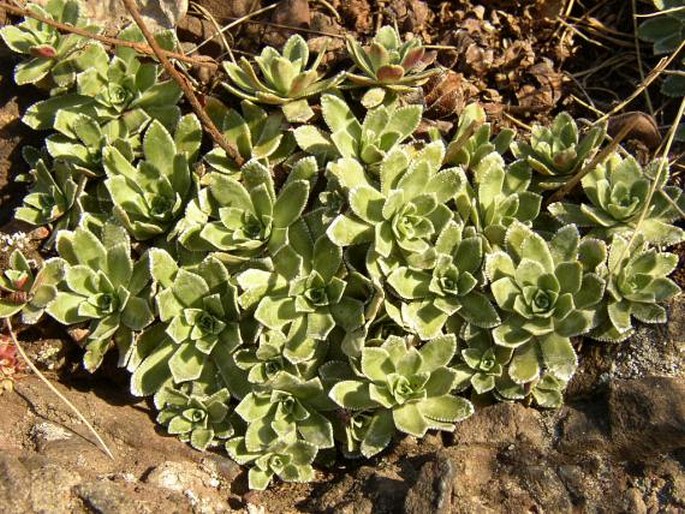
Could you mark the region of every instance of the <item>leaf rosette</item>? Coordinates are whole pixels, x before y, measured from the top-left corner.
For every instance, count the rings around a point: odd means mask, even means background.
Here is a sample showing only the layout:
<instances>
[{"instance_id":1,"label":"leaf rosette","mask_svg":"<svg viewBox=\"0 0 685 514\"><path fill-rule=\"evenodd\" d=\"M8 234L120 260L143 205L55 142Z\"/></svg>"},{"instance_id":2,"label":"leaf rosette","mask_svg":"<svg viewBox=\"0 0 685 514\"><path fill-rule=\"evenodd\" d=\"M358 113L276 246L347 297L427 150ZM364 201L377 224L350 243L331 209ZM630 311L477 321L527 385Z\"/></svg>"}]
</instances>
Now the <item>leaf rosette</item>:
<instances>
[{"instance_id":1,"label":"leaf rosette","mask_svg":"<svg viewBox=\"0 0 685 514\"><path fill-rule=\"evenodd\" d=\"M342 408L355 411L379 410L379 418L366 429L361 449L362 453L368 457L382 450L389 442L394 432L393 426L402 432L422 438L429 429L454 431L454 423L470 416L474 409L469 401L450 394L457 373L447 365L453 359L456 349L456 338L452 335L439 337L426 343L418 350L408 345L404 338L389 336L380 347L365 347L361 353L361 376L353 380L344 380L335 384L328 395Z\"/></svg>"},{"instance_id":2,"label":"leaf rosette","mask_svg":"<svg viewBox=\"0 0 685 514\"><path fill-rule=\"evenodd\" d=\"M550 126L534 125L532 129L529 142L514 142L512 149L515 156L525 160L538 175L534 178L536 187L542 190L554 189L560 187L579 171L584 162L596 152L600 145L605 134L605 128L601 126L592 127L580 140L577 124L574 119L565 111L557 115Z\"/></svg>"},{"instance_id":3,"label":"leaf rosette","mask_svg":"<svg viewBox=\"0 0 685 514\"><path fill-rule=\"evenodd\" d=\"M152 119L156 119L169 129L175 126L180 116L180 109L176 104L183 93L174 80L159 81L161 73L158 65L151 63L141 63L132 49L122 48L110 59L105 49L99 44L90 44L77 53L72 60L72 68L77 70L75 91L38 102L29 108L22 119L28 125L36 130L53 129L58 112L65 110L86 115L95 120L104 134L111 140L131 138L142 132ZM124 29L119 38L138 40L141 36L130 29ZM174 45L167 44L162 45L168 50Z\"/></svg>"},{"instance_id":4,"label":"leaf rosette","mask_svg":"<svg viewBox=\"0 0 685 514\"><path fill-rule=\"evenodd\" d=\"M215 258L209 256L199 264L190 268L179 267L169 253L160 249L150 251L150 267L154 280L159 291L156 296L157 309L168 340L146 358L136 370L132 381L135 385L134 389L140 394L148 394L156 391L147 389L146 383L159 384L169 378L177 384L197 380L213 354L218 353L228 357L242 342L239 321L240 312L237 302L237 291L224 265Z\"/></svg>"},{"instance_id":5,"label":"leaf rosette","mask_svg":"<svg viewBox=\"0 0 685 514\"><path fill-rule=\"evenodd\" d=\"M473 103L466 106L460 116L456 131L446 150L445 163L456 166L462 166L465 170L476 169L482 159L494 152L504 155L510 147L515 134L512 129L501 129L495 138L491 140L491 125L487 123L485 110L478 103Z\"/></svg>"},{"instance_id":6,"label":"leaf rosette","mask_svg":"<svg viewBox=\"0 0 685 514\"><path fill-rule=\"evenodd\" d=\"M396 148L415 131L421 119L423 108L419 105L398 106L397 101L387 106L380 106L367 112L361 124L343 99L331 94L324 94L321 99L322 116L331 133L325 134L313 125L300 126L293 132L301 149L328 162L337 156L356 159L373 171L377 171L378 167L387 154Z\"/></svg>"},{"instance_id":7,"label":"leaf rosette","mask_svg":"<svg viewBox=\"0 0 685 514\"><path fill-rule=\"evenodd\" d=\"M318 449L313 445L301 440L290 443L286 443L277 440L268 446L257 451L251 451L246 447L245 438L240 437L232 439L226 443L226 449L231 458L241 465L252 463L253 464L248 473L248 483L251 490L266 490L274 475L286 482L307 482L314 479L314 470L311 464L316 456Z\"/></svg>"},{"instance_id":8,"label":"leaf rosette","mask_svg":"<svg viewBox=\"0 0 685 514\"><path fill-rule=\"evenodd\" d=\"M454 386L455 390L460 391L471 386L476 394L484 394L494 390L497 383L502 377L506 376L506 368L510 361L513 354L513 349L495 344L489 331L466 324L460 334L460 339L464 341L464 346L458 353L458 359L451 365L457 373Z\"/></svg>"},{"instance_id":9,"label":"leaf rosette","mask_svg":"<svg viewBox=\"0 0 685 514\"><path fill-rule=\"evenodd\" d=\"M347 73L346 78L353 84L372 88L362 100L363 104L370 107L380 104L384 99L383 91L394 93L403 93L426 83L430 77L438 71L437 69L426 69L434 62L436 54L432 52L427 52L420 39L414 38L402 43L399 34L395 28L386 25L380 28L367 48L363 47L360 43L349 37L346 42L347 52L355 63L358 73Z\"/></svg>"},{"instance_id":10,"label":"leaf rosette","mask_svg":"<svg viewBox=\"0 0 685 514\"><path fill-rule=\"evenodd\" d=\"M597 241L586 240L581 244L577 227L570 225L558 231L549 243L524 225L516 222L507 232L506 245L507 252L493 252L486 257L486 273L491 283L491 290L497 305L509 315L492 333L496 344L516 349L508 372L516 383L528 382L538 377L543 366L566 382L575 370L577 359L569 338L589 331L596 324L595 311L604 294L605 282L597 273L586 271L583 265L584 255L600 252Z\"/></svg>"},{"instance_id":11,"label":"leaf rosette","mask_svg":"<svg viewBox=\"0 0 685 514\"><path fill-rule=\"evenodd\" d=\"M186 217L177 228L181 244L193 251L215 251L223 260L244 261L253 256L266 254L275 255L280 249L287 246L294 230L302 232L301 217L309 197L309 193L318 168L315 159L310 157L301 159L295 163L284 185L277 195L272 174L267 167L254 160L247 163L241 168L242 182L230 176L219 173L210 174L208 187L200 191L197 199L186 209Z\"/></svg>"},{"instance_id":12,"label":"leaf rosette","mask_svg":"<svg viewBox=\"0 0 685 514\"><path fill-rule=\"evenodd\" d=\"M234 430L230 421L228 404L230 400L230 393L224 388L210 395L190 394L182 390L167 387L156 394L155 401L162 406L157 416L157 422L167 427L168 434L177 435L181 441L189 442L193 448L203 451L210 447L216 446L233 436Z\"/></svg>"},{"instance_id":13,"label":"leaf rosette","mask_svg":"<svg viewBox=\"0 0 685 514\"><path fill-rule=\"evenodd\" d=\"M58 161L52 164L51 170L45 160L39 159L29 173L33 181L32 187L23 200L23 205L16 210L15 217L33 225L47 225L55 223L55 231L64 228L72 228L81 212L81 208L79 204L79 187L74 178L74 171L72 166L62 161Z\"/></svg>"},{"instance_id":14,"label":"leaf rosette","mask_svg":"<svg viewBox=\"0 0 685 514\"><path fill-rule=\"evenodd\" d=\"M440 335L447 320L454 315L478 326L492 328L501 322L498 314L488 298L480 289L479 284L483 282L481 269L484 255L482 238L474 235L462 238L463 226L451 220L445 226L435 242L437 257L433 270L416 270L406 266L398 266L387 278L387 282L401 301L401 307L397 309L388 304L390 297L386 301L386 309L391 316L400 318L402 325L414 331L424 340Z\"/></svg>"},{"instance_id":15,"label":"leaf rosette","mask_svg":"<svg viewBox=\"0 0 685 514\"><path fill-rule=\"evenodd\" d=\"M15 66L14 78L17 85L34 84L49 78L48 86L68 87L73 83L74 75L68 58L86 43L88 39L76 34L63 34L56 28L28 16L23 22L16 25L8 25L0 29L0 35L5 43L12 51L25 55L29 58ZM83 4L77 0L50 0L42 6L30 2L26 7L29 11L39 16L95 33L99 32L96 26L89 25L89 21L83 14Z\"/></svg>"},{"instance_id":16,"label":"leaf rosette","mask_svg":"<svg viewBox=\"0 0 685 514\"><path fill-rule=\"evenodd\" d=\"M632 156L623 158L617 153L612 153L603 164L596 167L582 179L582 186L589 203L574 204L565 202L552 203L548 208L551 214L563 223L573 223L581 227L591 227L590 235L607 240L616 234L625 237L637 230L651 243L661 245L673 245L685 240L685 231L672 223L682 217L682 213L685 208L685 196L677 186L666 185L669 176L668 163L658 159L650 163L644 170Z\"/></svg>"},{"instance_id":17,"label":"leaf rosette","mask_svg":"<svg viewBox=\"0 0 685 514\"><path fill-rule=\"evenodd\" d=\"M456 168L440 169L444 156L444 146L440 141L428 145L412 159L403 149L396 149L385 158L380 168L380 190L367 175L358 161L348 158L341 159L330 164L327 171L339 181L342 189L349 192L350 213L338 215L328 227L327 233L332 242L342 247L371 243L372 252L383 261L402 256L411 267L430 268L435 262L436 252L432 243L445 225L453 216L451 209L445 204L454 197L461 185L462 178Z\"/></svg>"},{"instance_id":18,"label":"leaf rosette","mask_svg":"<svg viewBox=\"0 0 685 514\"><path fill-rule=\"evenodd\" d=\"M299 438L318 449L333 447L333 431L331 423L321 412L331 411L335 406L326 395L320 380L316 378L304 380L282 371L268 386L257 388L242 399L234 411L248 424L245 434L245 445L249 451L259 451L268 446L276 439L289 443L295 443Z\"/></svg>"},{"instance_id":19,"label":"leaf rosette","mask_svg":"<svg viewBox=\"0 0 685 514\"><path fill-rule=\"evenodd\" d=\"M142 330L153 321L154 317L149 301L149 264L146 257L134 262L131 256L130 240L124 228L112 223L106 223L98 235L83 222L73 231L60 230L56 245L65 274L54 300L47 305L46 312L60 323L67 325L89 321L89 333L85 345L84 366L91 372L100 366L105 354L115 341L130 344L132 332ZM120 346L120 357L126 352L127 348Z\"/></svg>"},{"instance_id":20,"label":"leaf rosette","mask_svg":"<svg viewBox=\"0 0 685 514\"><path fill-rule=\"evenodd\" d=\"M175 220L183 214L183 210L194 189L194 181L190 166L199 148L201 141L201 130L199 122L194 115L187 115L180 119L173 138L160 122L155 120L149 126L143 139L143 157L134 168L130 158L123 154L114 146L107 146L103 152L103 163L107 178L104 183L114 204L114 214L137 240L146 240L167 232Z\"/></svg>"},{"instance_id":21,"label":"leaf rosette","mask_svg":"<svg viewBox=\"0 0 685 514\"><path fill-rule=\"evenodd\" d=\"M529 225L538 217L542 200L540 195L529 190L533 174L527 164L520 160L507 165L499 153L493 152L481 158L473 170L473 177L470 182L460 169L460 189L455 198L456 212L463 223L484 237L487 251L502 248L505 243L505 235L508 227L517 222Z\"/></svg>"},{"instance_id":22,"label":"leaf rosette","mask_svg":"<svg viewBox=\"0 0 685 514\"><path fill-rule=\"evenodd\" d=\"M250 269L236 276L243 293L238 301L245 310L254 309L254 318L268 329L282 331L287 336L282 353L292 365L312 360L336 325L348 333L361 327L364 322L363 313L363 303L346 292L348 284L343 270L342 251L324 236L319 237L312 247L308 234L304 232L301 239L292 241L290 246L286 247L273 257L273 270Z\"/></svg>"},{"instance_id":23,"label":"leaf rosette","mask_svg":"<svg viewBox=\"0 0 685 514\"><path fill-rule=\"evenodd\" d=\"M247 100L241 102L241 113L234 109L229 109L216 99L209 97L207 101L207 108L208 112L222 132L225 139L237 149L239 154L246 161L255 160L272 167L280 163L292 154L296 144L292 132L286 130L287 124L282 113L268 113L253 103ZM222 148L215 148L202 157L210 170L238 178L241 170Z\"/></svg>"},{"instance_id":24,"label":"leaf rosette","mask_svg":"<svg viewBox=\"0 0 685 514\"><path fill-rule=\"evenodd\" d=\"M9 318L21 312L22 323L33 324L40 320L48 304L56 298L58 284L63 280L65 273L63 262L58 259L49 259L40 265L37 271L19 250L15 250L9 255L8 267L0 276L0 318Z\"/></svg>"},{"instance_id":25,"label":"leaf rosette","mask_svg":"<svg viewBox=\"0 0 685 514\"><path fill-rule=\"evenodd\" d=\"M311 65L308 65L310 58L307 42L300 35L293 35L286 42L281 53L272 47L266 46L255 60L261 74L261 79L252 65L246 58L241 58L240 63L224 62L223 66L231 83L222 83L227 90L238 97L257 103L280 105L287 121L301 123L309 120L314 114L306 99L333 87L343 79L342 75L324 80L317 70L325 52L321 52Z\"/></svg>"},{"instance_id":26,"label":"leaf rosette","mask_svg":"<svg viewBox=\"0 0 685 514\"><path fill-rule=\"evenodd\" d=\"M644 323L665 323L667 319L666 310L661 304L680 293L680 287L672 280L666 277L678 267L678 255L667 252L659 252L649 246L642 236L636 237L632 243L617 235L612 238L609 254L608 265L605 271L607 283L606 294L606 302L600 311L601 323L589 334L594 338L606 341L618 342L627 339L633 332L631 318L633 317Z\"/></svg>"}]
</instances>

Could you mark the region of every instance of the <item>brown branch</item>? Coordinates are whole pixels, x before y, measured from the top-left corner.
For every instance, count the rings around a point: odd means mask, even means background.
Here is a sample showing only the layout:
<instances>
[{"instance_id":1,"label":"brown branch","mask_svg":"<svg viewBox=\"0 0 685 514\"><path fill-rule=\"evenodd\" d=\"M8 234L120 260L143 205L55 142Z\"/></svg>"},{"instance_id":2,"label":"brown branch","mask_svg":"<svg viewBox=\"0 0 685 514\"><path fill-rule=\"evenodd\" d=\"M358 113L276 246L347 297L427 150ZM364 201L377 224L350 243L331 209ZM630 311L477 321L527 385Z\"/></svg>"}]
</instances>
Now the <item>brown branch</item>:
<instances>
[{"instance_id":1,"label":"brown branch","mask_svg":"<svg viewBox=\"0 0 685 514\"><path fill-rule=\"evenodd\" d=\"M0 8L15 15L31 18L51 26L64 33L71 33L95 40L112 47L122 47L131 48L142 54L153 56L156 54L150 46L137 42L124 40L93 33L81 28L61 23L50 18L40 15L29 10L12 5L4 2L0 2ZM180 53L168 51L160 48L161 52L168 58L174 59L195 65L216 68L218 64L210 57L206 56L190 57Z\"/></svg>"},{"instance_id":2,"label":"brown branch","mask_svg":"<svg viewBox=\"0 0 685 514\"><path fill-rule=\"evenodd\" d=\"M201 104L192 88L185 79L174 67L146 25L139 12L134 0L122 0L125 6L143 34L149 45L165 70L173 80L175 80L182 90L193 110L197 115L205 128L217 145L219 145L226 153L239 167L243 164L244 160L235 146L229 143L219 131Z\"/></svg>"}]
</instances>

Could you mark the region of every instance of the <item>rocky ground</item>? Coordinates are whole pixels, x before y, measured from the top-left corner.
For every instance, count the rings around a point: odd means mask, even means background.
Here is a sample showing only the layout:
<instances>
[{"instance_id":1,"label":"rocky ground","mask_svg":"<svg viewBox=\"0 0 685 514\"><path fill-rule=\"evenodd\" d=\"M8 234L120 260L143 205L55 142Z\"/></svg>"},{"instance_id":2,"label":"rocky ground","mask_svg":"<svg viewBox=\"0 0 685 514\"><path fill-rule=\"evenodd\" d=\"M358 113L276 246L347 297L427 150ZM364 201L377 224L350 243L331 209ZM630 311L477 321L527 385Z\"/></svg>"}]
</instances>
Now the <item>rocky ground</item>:
<instances>
[{"instance_id":1,"label":"rocky ground","mask_svg":"<svg viewBox=\"0 0 685 514\"><path fill-rule=\"evenodd\" d=\"M15 392L0 395L0 513L151 513L222 512L427 513L518 512L648 513L685 511L685 297L671 302L669 325L639 328L632 340L617 346L582 341L580 369L569 386L566 405L558 411L542 411L517 404L482 406L452 434L433 434L420 441L404 437L374 460L338 463L336 468L322 468L312 484L276 484L264 493L248 493L246 473L222 453L200 453L158 430L149 404L127 394L126 375L110 370L92 377L75 368L79 349L50 324L20 333L32 356L54 383L92 422L114 453L114 461L105 456L83 425L36 377L27 375L17 380ZM401 30L418 34L441 48L438 59L455 72L435 87L450 91L432 111L434 120L445 122L467 102L479 99L502 124L542 118L560 107L582 109L575 103L569 72L585 70L592 63L603 63L612 47L579 46L565 27L543 21L545 16L557 16L568 3L551 0L531 2L424 2L416 0L366 1L322 1L288 0L276 11L259 18L270 22L341 34L369 35L377 24L395 19ZM0 48L0 226L0 259L18 244L33 248L32 235L14 240L8 234L23 228L8 222L24 190L12 180L23 168L19 148L33 136L19 121L19 115L40 93L9 87L9 55ZM629 95L632 82L616 88L634 61L578 76L588 92L597 86L593 99L604 109L617 99L610 94ZM283 33L263 24L244 24L230 36L239 50L254 51L257 42L282 43ZM221 23L245 14L260 2L249 0L225 2L200 1ZM181 22L182 36L201 38L212 26L192 9ZM625 20L624 2L602 1L593 11L605 24ZM659 125L667 124L669 109L660 110ZM219 56L222 48L216 43L206 50ZM680 286L685 285L685 273L678 271ZM328 65L336 67L334 54Z\"/></svg>"},{"instance_id":2,"label":"rocky ground","mask_svg":"<svg viewBox=\"0 0 685 514\"><path fill-rule=\"evenodd\" d=\"M312 484L277 484L264 493L248 492L244 470L220 453L200 453L157 430L151 409L145 402L127 395L119 375L88 377L71 373L69 379L58 380L55 371L49 372L55 384L95 426L116 457L110 461L71 412L35 376L18 380L15 393L0 395L0 487L0 512L195 513L245 512L282 513L294 512L367 513L577 512L598 513L628 512L633 513L682 512L685 507L685 373L681 365L685 339L685 301L682 297L671 304L672 322L665 329L644 327L610 361L599 348L587 351L581 368L570 387L566 406L557 411L541 411L513 402L481 407L452 434L433 434L420 441L407 437L396 442L389 451L370 461L345 463L337 468L322 469ZM32 343L28 348L42 368L63 368L70 360L57 340Z\"/></svg>"}]
</instances>

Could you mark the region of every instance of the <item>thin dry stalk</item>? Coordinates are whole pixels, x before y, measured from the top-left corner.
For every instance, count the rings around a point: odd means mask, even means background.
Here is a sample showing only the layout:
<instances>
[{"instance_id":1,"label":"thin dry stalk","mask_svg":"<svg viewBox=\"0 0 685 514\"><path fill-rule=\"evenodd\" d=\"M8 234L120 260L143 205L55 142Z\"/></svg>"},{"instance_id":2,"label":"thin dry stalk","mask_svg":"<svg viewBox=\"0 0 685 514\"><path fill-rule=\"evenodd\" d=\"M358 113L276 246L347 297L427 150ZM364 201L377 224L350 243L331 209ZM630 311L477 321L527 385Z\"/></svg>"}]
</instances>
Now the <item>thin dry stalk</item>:
<instances>
[{"instance_id":1,"label":"thin dry stalk","mask_svg":"<svg viewBox=\"0 0 685 514\"><path fill-rule=\"evenodd\" d=\"M632 19L633 25L633 34L637 60L638 68L640 74L641 82L645 80L644 66L642 61L640 41L638 35L637 12L636 0L631 0L631 4L633 13ZM654 109L648 89L644 89L646 103L651 115L654 117Z\"/></svg>"},{"instance_id":2,"label":"thin dry stalk","mask_svg":"<svg viewBox=\"0 0 685 514\"><path fill-rule=\"evenodd\" d=\"M53 394L54 394L66 405L72 410L79 419L88 429L93 435L101 446L103 451L110 459L114 460L114 456L110 449L92 425L78 409L78 408L63 395L55 387L42 373L34 364L28 356L17 339L10 321L8 317L5 321L11 339L17 350L30 369L43 381Z\"/></svg>"},{"instance_id":3,"label":"thin dry stalk","mask_svg":"<svg viewBox=\"0 0 685 514\"><path fill-rule=\"evenodd\" d=\"M244 160L235 146L229 143L219 131L200 103L192 88L179 72L173 66L146 25L139 12L134 0L122 0L125 6L140 29L148 43L164 68L172 79L176 81L203 125L216 144L220 146L226 153L239 167L243 164Z\"/></svg>"},{"instance_id":4,"label":"thin dry stalk","mask_svg":"<svg viewBox=\"0 0 685 514\"><path fill-rule=\"evenodd\" d=\"M673 125L670 130L668 139L662 153L662 158L659 163L659 165L646 199L645 204L641 212L629 242L626 246L620 258L616 260L616 264L620 263L623 259L625 252L629 250L638 234L640 227L646 218L648 212L649 212L653 197L658 188L657 187L671 148L679 125L685 113L685 97L681 102Z\"/></svg>"},{"instance_id":5,"label":"thin dry stalk","mask_svg":"<svg viewBox=\"0 0 685 514\"><path fill-rule=\"evenodd\" d=\"M629 97L617 105L610 111L597 121L602 121L617 113L627 106L645 90L663 72L685 47L685 39L674 52L669 56L662 59L649 74L647 77Z\"/></svg>"},{"instance_id":6,"label":"thin dry stalk","mask_svg":"<svg viewBox=\"0 0 685 514\"><path fill-rule=\"evenodd\" d=\"M216 36L220 36L224 45L225 45L228 53L231 54L231 50L230 46L224 37L224 33L230 29L239 25L247 21L253 17L276 8L281 3L280 2L267 6L250 13L222 27L220 27L213 16L202 6L198 4L193 4L194 7L202 14L207 17L214 26L217 31L217 33L201 42L189 51L189 53L193 53L216 37Z\"/></svg>"}]
</instances>

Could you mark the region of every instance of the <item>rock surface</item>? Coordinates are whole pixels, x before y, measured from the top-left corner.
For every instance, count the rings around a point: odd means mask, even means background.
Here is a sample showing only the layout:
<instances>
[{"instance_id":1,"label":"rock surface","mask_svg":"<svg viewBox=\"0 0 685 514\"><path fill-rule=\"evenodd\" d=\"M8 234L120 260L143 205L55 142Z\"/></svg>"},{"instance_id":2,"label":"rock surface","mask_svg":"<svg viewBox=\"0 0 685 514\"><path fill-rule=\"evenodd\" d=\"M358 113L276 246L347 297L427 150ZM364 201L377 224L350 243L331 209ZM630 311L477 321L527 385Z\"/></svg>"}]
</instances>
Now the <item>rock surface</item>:
<instances>
[{"instance_id":1,"label":"rock surface","mask_svg":"<svg viewBox=\"0 0 685 514\"><path fill-rule=\"evenodd\" d=\"M543 411L512 402L481 406L451 434L430 434L422 440L403 437L382 454L368 461L338 461L338 468L321 468L313 484L275 484L264 493L248 492L245 471L219 451L199 453L157 428L150 405L125 393L125 374L99 372L95 377L66 371L61 360L42 362L42 368L60 370L70 376L70 383L60 383L51 370L52 381L94 425L116 456L110 461L78 420L36 377L28 376L17 381L15 393L0 395L0 512L85 513L224 513L238 511L253 513L330 512L352 514L403 513L539 512L638 513L685 511L685 380L680 363L661 376L646 364L666 361L679 362L674 341L683 341L682 333L670 328L668 340L645 351L649 358L630 361L634 376L629 378L599 351L584 349L582 365L564 407L556 411ZM39 356L40 341L28 346L32 355ZM653 334L641 341L646 345L655 339Z\"/></svg>"}]
</instances>

